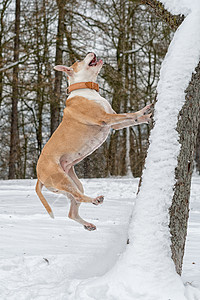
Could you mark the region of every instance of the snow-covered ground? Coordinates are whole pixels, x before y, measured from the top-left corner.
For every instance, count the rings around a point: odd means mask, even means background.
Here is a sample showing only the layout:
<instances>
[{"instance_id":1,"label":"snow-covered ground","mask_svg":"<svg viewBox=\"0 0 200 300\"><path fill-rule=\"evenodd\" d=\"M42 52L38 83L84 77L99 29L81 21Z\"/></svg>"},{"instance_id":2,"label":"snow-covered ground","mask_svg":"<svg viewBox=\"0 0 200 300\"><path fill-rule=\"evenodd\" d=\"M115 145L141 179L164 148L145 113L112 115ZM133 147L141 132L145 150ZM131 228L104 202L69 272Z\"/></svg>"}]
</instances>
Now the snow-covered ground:
<instances>
[{"instance_id":1,"label":"snow-covered ground","mask_svg":"<svg viewBox=\"0 0 200 300\"><path fill-rule=\"evenodd\" d=\"M89 232L83 229L81 225L67 218L69 207L69 201L63 196L59 196L47 191L44 193L54 211L55 219L49 217L36 195L34 190L35 180L26 180L0 181L0 300L29 300L33 299L42 300L61 300L76 299L76 288L85 280L103 275L114 265L120 253L124 251L127 243L128 225L137 189L138 180L131 178L111 178L107 179L98 179L82 180L87 194L95 196L100 192L106 196L103 205L97 207L93 205L83 204L80 211L82 217L97 225L97 231ZM191 206L188 235L183 275L184 282L188 282L200 288L200 203L199 199L200 191L200 177L194 175L192 183ZM94 291L94 299L103 300L96 298ZM120 298L111 300L123 300Z\"/></svg>"}]
</instances>

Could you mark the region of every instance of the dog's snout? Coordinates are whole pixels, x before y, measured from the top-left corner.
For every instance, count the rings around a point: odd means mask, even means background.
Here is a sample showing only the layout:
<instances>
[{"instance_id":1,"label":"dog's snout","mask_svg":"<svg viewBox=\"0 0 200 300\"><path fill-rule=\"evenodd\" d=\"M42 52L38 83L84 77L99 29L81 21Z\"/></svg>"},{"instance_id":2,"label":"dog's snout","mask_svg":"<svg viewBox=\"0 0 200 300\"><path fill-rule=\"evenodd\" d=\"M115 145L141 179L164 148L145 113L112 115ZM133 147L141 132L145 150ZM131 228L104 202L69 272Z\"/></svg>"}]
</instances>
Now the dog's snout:
<instances>
[{"instance_id":1,"label":"dog's snout","mask_svg":"<svg viewBox=\"0 0 200 300\"><path fill-rule=\"evenodd\" d=\"M94 54L94 57L96 57L96 54L93 52L89 52L85 55L91 54L89 53Z\"/></svg>"}]
</instances>

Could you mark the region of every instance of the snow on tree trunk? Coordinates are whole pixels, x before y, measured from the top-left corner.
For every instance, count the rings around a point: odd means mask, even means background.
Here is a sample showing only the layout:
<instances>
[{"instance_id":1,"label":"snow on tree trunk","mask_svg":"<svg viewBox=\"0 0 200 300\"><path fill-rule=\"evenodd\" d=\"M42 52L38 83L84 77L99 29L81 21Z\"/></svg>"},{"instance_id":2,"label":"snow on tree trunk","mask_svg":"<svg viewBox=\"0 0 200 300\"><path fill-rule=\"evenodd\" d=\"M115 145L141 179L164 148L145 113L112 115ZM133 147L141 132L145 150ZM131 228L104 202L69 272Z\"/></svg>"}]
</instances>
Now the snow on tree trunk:
<instances>
[{"instance_id":1,"label":"snow on tree trunk","mask_svg":"<svg viewBox=\"0 0 200 300\"><path fill-rule=\"evenodd\" d=\"M181 0L162 0L163 4L174 13L183 13L187 15L185 19L175 34L161 68L160 79L158 86L158 99L155 109L155 124L150 137L150 145L143 174L143 181L134 209L129 231L130 243L113 268L102 277L85 281L79 284L71 299L86 300L116 300L120 299L127 300L173 300L200 299L200 292L189 286L185 287L180 277L176 272L174 263L171 257L171 243L169 225L169 211L174 193L174 185L177 184L175 171L177 167L177 162L180 151L179 134L176 130L179 113L185 101L185 92L200 58L200 1Z\"/></svg>"}]
</instances>

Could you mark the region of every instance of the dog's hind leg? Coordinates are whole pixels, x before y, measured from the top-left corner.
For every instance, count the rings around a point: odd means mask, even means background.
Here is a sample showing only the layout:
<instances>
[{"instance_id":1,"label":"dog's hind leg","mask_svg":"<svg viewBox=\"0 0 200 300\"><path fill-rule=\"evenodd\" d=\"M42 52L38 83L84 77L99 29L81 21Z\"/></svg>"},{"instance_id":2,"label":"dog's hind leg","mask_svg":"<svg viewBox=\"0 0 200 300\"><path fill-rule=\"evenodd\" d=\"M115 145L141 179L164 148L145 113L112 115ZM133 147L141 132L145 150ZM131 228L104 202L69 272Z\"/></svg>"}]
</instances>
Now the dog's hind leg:
<instances>
[{"instance_id":1,"label":"dog's hind leg","mask_svg":"<svg viewBox=\"0 0 200 300\"><path fill-rule=\"evenodd\" d=\"M70 194L75 198L76 202L80 203L82 202L91 203L97 205L102 203L104 198L103 196L99 196L95 198L92 198L85 195L79 190L80 186L78 187L74 180L70 177L68 173L64 172L62 168L59 166L55 166L54 170L54 174L51 175L44 180L44 184L46 188L52 188L59 191L59 192L67 194ZM78 180L78 179L79 178L75 179Z\"/></svg>"},{"instance_id":2,"label":"dog's hind leg","mask_svg":"<svg viewBox=\"0 0 200 300\"><path fill-rule=\"evenodd\" d=\"M81 203L77 203L72 195L68 195L68 197L71 201L70 211L69 212L68 217L76 221L84 226L84 228L90 231L97 229L95 225L84 220L79 216L79 212L78 211ZM78 178L74 170L74 166L73 168L72 166L68 173L69 175L72 179L76 185L79 190L83 193L84 193L84 190L82 184Z\"/></svg>"},{"instance_id":3,"label":"dog's hind leg","mask_svg":"<svg viewBox=\"0 0 200 300\"><path fill-rule=\"evenodd\" d=\"M75 172L73 165L68 172L68 174L74 182L78 188L81 193L85 193L84 192L83 186L81 182L77 176Z\"/></svg>"},{"instance_id":4,"label":"dog's hind leg","mask_svg":"<svg viewBox=\"0 0 200 300\"><path fill-rule=\"evenodd\" d=\"M86 221L79 216L79 212L77 211L79 211L80 203L77 203L72 195L68 195L68 197L71 201L70 211L69 212L68 217L73 220L83 225L85 229L90 230L88 231L92 231L96 229L96 226L93 224Z\"/></svg>"}]
</instances>

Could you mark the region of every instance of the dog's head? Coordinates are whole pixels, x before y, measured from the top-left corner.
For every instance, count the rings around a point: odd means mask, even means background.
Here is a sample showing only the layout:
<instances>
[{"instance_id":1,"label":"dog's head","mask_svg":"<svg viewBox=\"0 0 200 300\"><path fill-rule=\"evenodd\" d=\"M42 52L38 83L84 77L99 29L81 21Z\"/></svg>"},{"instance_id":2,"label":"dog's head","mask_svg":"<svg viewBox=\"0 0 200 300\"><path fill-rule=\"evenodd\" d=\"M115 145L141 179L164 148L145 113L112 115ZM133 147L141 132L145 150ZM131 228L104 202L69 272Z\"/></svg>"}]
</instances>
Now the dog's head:
<instances>
[{"instance_id":1,"label":"dog's head","mask_svg":"<svg viewBox=\"0 0 200 300\"><path fill-rule=\"evenodd\" d=\"M91 52L89 52L83 60L75 62L71 67L68 67L60 65L55 66L54 69L58 71L62 71L66 73L68 75L69 83L70 84L76 83L79 82L86 82L90 81L95 82L98 74L104 62L100 59L98 60L95 53Z\"/></svg>"}]
</instances>

